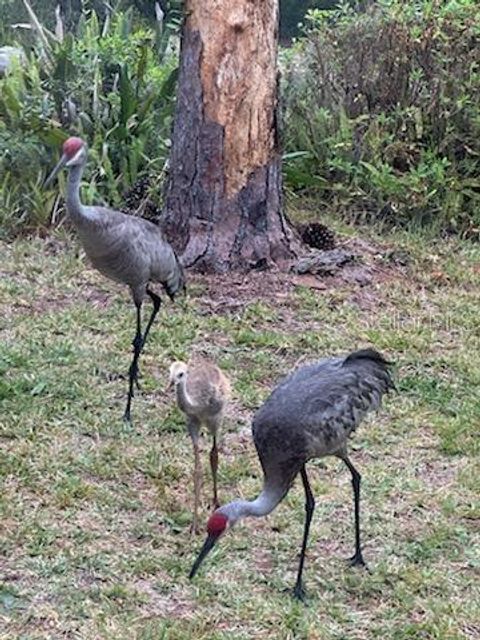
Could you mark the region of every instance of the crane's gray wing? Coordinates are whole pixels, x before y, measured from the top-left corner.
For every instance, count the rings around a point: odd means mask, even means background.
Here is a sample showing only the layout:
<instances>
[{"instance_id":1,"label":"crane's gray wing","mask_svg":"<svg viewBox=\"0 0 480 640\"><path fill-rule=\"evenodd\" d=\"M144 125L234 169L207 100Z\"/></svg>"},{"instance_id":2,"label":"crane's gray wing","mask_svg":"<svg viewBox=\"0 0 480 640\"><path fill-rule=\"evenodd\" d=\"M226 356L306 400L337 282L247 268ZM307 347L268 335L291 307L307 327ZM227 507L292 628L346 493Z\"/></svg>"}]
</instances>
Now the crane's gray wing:
<instances>
[{"instance_id":1,"label":"crane's gray wing","mask_svg":"<svg viewBox=\"0 0 480 640\"><path fill-rule=\"evenodd\" d=\"M320 371L325 371L327 368L330 369L337 363L342 363L345 359L340 357L338 358L325 358L315 362L306 364L296 369L284 377L277 385L273 392L276 393L285 386L288 386L302 382L311 378Z\"/></svg>"},{"instance_id":2,"label":"crane's gray wing","mask_svg":"<svg viewBox=\"0 0 480 640\"><path fill-rule=\"evenodd\" d=\"M388 363L372 350L352 353L345 358L334 358L304 367L285 379L272 393L255 415L252 428L255 443L263 464L270 467L278 459L284 464L293 464L293 461L331 454L343 447L346 439L361 421L367 412L378 408L382 397L393 385L388 369Z\"/></svg>"},{"instance_id":3,"label":"crane's gray wing","mask_svg":"<svg viewBox=\"0 0 480 640\"><path fill-rule=\"evenodd\" d=\"M111 279L128 284L134 289L145 286L150 280L161 283L171 297L184 288L185 280L183 270L172 248L163 236L160 228L149 221L107 208L95 207L98 222L87 229L79 229L80 238L88 256L96 268Z\"/></svg>"}]
</instances>

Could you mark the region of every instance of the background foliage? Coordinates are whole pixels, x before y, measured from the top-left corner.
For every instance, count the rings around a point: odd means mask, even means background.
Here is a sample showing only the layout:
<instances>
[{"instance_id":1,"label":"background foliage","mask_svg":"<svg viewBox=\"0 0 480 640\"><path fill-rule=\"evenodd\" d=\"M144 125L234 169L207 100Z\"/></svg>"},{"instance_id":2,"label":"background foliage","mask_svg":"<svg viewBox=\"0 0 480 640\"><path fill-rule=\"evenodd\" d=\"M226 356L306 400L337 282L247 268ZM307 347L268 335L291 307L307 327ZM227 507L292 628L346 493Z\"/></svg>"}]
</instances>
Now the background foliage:
<instances>
[{"instance_id":1,"label":"background foliage","mask_svg":"<svg viewBox=\"0 0 480 640\"><path fill-rule=\"evenodd\" d=\"M70 134L80 135L88 141L92 160L89 165L88 188L83 191L86 201L104 201L120 206L123 192L143 174L161 176L168 152L178 55L171 36L176 27L174 15L169 23L157 23L153 28L135 20L133 11L115 12L100 19L95 11L85 11L77 22L73 33L67 31L63 22L56 24L56 38L42 25L37 15L29 22L34 28L26 34L32 42L31 48L25 47L26 59L1 80L0 117L0 223L3 230L36 226L47 223L54 204L55 184L50 194L40 190L47 171L58 157L60 143Z\"/></svg>"},{"instance_id":2,"label":"background foliage","mask_svg":"<svg viewBox=\"0 0 480 640\"><path fill-rule=\"evenodd\" d=\"M479 238L480 71L480 6L472 0L392 0L341 2L333 10L329 0L281 1L284 38L289 38L309 6L301 36L281 52L286 187L292 195L313 197L318 211L330 209L353 221L381 220L391 225L430 224L443 231L458 232L473 238ZM85 200L123 206L125 191L146 184L154 200L159 198L168 155L178 60L178 30L181 16L179 0L161 1L162 21L152 2L119 0L111 6L97 0L62 0L61 22L55 14L55 0L31 2L33 14L14 0L0 0L0 44L19 46L25 53L24 64L17 63L0 83L0 235L46 225L58 219L57 187L44 193L40 185L58 157L59 143L70 133L86 137L92 156L86 177Z\"/></svg>"},{"instance_id":3,"label":"background foliage","mask_svg":"<svg viewBox=\"0 0 480 640\"><path fill-rule=\"evenodd\" d=\"M356 12L345 4L334 12L310 11L304 37L285 54L283 90L285 107L287 160L286 169L287 182L293 190L313 190L326 206L332 206L354 218L382 219L395 224L411 222L432 223L443 229L456 230L478 237L480 224L479 202L480 198L480 5L469 0L445 2L433 1L402 2L393 0L376 3L363 12Z\"/></svg>"},{"instance_id":4,"label":"background foliage","mask_svg":"<svg viewBox=\"0 0 480 640\"><path fill-rule=\"evenodd\" d=\"M72 31L82 12L94 10L100 17L104 17L110 5L112 11L118 12L133 9L134 13L139 18L151 22L156 21L155 0L117 0L107 3L103 0L31 0L31 5L42 23L52 30L55 24L55 8L59 4L67 28ZM282 39L289 39L298 34L298 26L302 21L307 11L314 8L323 9L330 9L336 6L338 0L280 0L280 29ZM26 21L29 17L19 0L0 0L0 10L2 14L4 25ZM183 0L157 0L168 21L179 13ZM363 4L356 1L352 0L353 5Z\"/></svg>"},{"instance_id":5,"label":"background foliage","mask_svg":"<svg viewBox=\"0 0 480 640\"><path fill-rule=\"evenodd\" d=\"M81 15L95 10L100 19L109 14L127 11L131 11L137 21L155 22L156 17L155 4L159 5L166 18L167 22L176 17L181 9L182 0L112 0L108 3L104 0L29 0L29 3L42 25L49 29L54 29L56 21L55 13L56 7L60 7L63 21L67 30L74 31ZM0 0L0 8L2 20L0 24L0 30L3 26L2 44L14 35L15 29L11 30L11 25L28 22L29 18L28 11L21 0Z\"/></svg>"}]
</instances>

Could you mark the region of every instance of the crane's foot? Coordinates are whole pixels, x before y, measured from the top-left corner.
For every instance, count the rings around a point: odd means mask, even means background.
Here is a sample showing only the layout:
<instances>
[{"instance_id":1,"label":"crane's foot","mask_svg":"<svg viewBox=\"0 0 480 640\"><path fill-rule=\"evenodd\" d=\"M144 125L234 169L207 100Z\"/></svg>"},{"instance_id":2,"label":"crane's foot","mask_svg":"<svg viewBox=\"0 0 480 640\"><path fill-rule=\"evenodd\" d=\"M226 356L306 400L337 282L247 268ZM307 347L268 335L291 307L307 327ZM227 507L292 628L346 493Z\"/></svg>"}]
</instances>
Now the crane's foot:
<instances>
[{"instance_id":1,"label":"crane's foot","mask_svg":"<svg viewBox=\"0 0 480 640\"><path fill-rule=\"evenodd\" d=\"M348 564L352 567L359 566L363 567L367 569L367 566L365 562L361 553L362 552L356 552L352 557L347 559Z\"/></svg>"},{"instance_id":2,"label":"crane's foot","mask_svg":"<svg viewBox=\"0 0 480 640\"><path fill-rule=\"evenodd\" d=\"M306 598L306 593L303 587L303 585L301 582L296 584L293 590L293 597L297 600L305 604L306 602L307 596Z\"/></svg>"}]
</instances>

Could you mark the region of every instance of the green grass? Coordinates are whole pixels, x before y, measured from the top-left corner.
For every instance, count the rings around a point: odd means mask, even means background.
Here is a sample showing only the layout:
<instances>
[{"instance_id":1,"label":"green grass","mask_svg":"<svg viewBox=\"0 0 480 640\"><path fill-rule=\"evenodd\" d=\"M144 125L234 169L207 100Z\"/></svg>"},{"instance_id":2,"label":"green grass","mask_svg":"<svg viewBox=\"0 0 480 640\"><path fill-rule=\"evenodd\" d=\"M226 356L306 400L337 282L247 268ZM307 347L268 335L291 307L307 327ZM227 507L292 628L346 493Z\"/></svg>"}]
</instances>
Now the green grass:
<instances>
[{"instance_id":1,"label":"green grass","mask_svg":"<svg viewBox=\"0 0 480 640\"><path fill-rule=\"evenodd\" d=\"M194 278L187 301L174 306L165 304L142 359L142 392L134 401L132 429L121 422L135 313L125 291L88 269L71 239L29 239L1 245L0 314L0 464L3 480L0 502L1 533L0 638L162 639L297 638L312 640L456 640L480 635L479 537L480 315L480 248L456 241L434 243L424 236L405 234L368 240L380 247L368 259L380 269L366 287L326 278L324 291L286 284L281 296L262 297L262 280L252 276L252 294L245 304L212 312L209 303L216 283ZM309 607L293 601L283 589L293 584L303 525L303 494L298 484L269 518L244 521L225 537L193 583L186 576L202 540L190 536L193 455L183 420L165 387L170 360L201 352L217 360L233 380L234 398L223 432L220 473L221 500L255 496L261 486L261 472L249 433L250 417L278 379L296 363L357 348L372 343L397 362L398 394L391 394L379 415L363 425L352 441L352 458L362 473L364 553L371 572L347 569L343 559L353 552L352 496L348 472L334 459L310 463L317 502L305 573ZM407 266L396 270L383 261L384 250L398 250L408 257ZM204 443L203 519L208 517L211 488Z\"/></svg>"}]
</instances>

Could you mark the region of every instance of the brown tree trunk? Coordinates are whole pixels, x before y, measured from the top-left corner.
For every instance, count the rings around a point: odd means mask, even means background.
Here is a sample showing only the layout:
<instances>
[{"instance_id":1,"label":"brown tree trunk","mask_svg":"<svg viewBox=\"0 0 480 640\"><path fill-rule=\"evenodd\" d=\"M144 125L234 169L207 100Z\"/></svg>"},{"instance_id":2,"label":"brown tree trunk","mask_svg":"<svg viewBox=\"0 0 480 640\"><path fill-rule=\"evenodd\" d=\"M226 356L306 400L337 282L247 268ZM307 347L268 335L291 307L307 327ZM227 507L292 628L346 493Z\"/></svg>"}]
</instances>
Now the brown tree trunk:
<instances>
[{"instance_id":1,"label":"brown tree trunk","mask_svg":"<svg viewBox=\"0 0 480 640\"><path fill-rule=\"evenodd\" d=\"M205 272L223 272L233 269L245 270L267 266L273 263L286 264L295 255L296 239L286 223L281 210L281 163L277 127L277 77L276 68L278 25L278 0L186 0L179 83L165 211L162 224L167 236L182 256L184 264Z\"/></svg>"}]
</instances>

